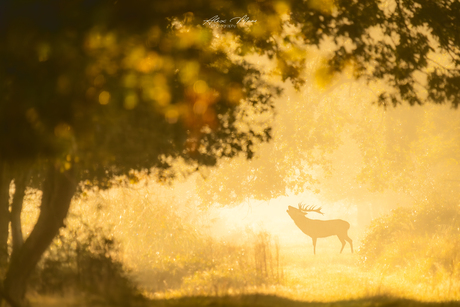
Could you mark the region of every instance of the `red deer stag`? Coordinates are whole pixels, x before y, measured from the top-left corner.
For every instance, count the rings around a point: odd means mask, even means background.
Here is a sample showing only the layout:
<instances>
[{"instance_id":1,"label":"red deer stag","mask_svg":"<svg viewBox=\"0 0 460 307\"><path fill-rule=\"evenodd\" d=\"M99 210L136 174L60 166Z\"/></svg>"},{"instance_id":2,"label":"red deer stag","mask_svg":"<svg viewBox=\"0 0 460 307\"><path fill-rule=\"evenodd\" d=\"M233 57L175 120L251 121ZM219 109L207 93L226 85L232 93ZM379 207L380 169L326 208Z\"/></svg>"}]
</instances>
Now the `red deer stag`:
<instances>
[{"instance_id":1,"label":"red deer stag","mask_svg":"<svg viewBox=\"0 0 460 307\"><path fill-rule=\"evenodd\" d=\"M353 254L353 248L352 239L348 236L347 232L351 225L346 221L338 219L332 220L316 220L307 218L306 215L309 212L314 212L322 214L321 208L315 208L312 206L304 206L299 202L298 209L289 205L287 212L301 231L312 238L314 250L314 254L316 254L316 246L317 238L322 238L337 235L342 244L342 247L339 253L342 253L347 240L351 247L351 251Z\"/></svg>"}]
</instances>

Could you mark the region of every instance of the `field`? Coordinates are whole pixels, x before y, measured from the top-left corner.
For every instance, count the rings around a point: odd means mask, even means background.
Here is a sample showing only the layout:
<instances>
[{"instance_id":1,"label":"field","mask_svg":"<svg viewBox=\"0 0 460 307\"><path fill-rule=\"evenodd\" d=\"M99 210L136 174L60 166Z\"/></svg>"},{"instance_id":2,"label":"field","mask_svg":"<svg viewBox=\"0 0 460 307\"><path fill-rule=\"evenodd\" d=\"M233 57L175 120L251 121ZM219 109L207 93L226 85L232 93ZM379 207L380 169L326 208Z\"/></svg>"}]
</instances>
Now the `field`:
<instances>
[{"instance_id":1,"label":"field","mask_svg":"<svg viewBox=\"0 0 460 307\"><path fill-rule=\"evenodd\" d=\"M190 295L188 288L174 290L170 289L163 292L155 293L143 292L147 300L133 300L128 305L116 303L112 306L231 306L364 306L457 306L460 295L457 285L450 285L450 289L438 285L423 283L408 279L400 274L388 274L389 270L374 268L365 269L360 263L360 258L358 254L351 254L348 249L341 255L324 246L322 251L312 256L310 244L304 246L294 246L284 249L281 254L282 272L279 282L236 290L221 284L220 293L208 293L204 295ZM106 302L82 300L77 297L34 296L32 300L32 306L37 307L72 306L108 306ZM333 245L335 240L325 239L322 245L329 243ZM217 282L211 278L207 281L211 284Z\"/></svg>"}]
</instances>

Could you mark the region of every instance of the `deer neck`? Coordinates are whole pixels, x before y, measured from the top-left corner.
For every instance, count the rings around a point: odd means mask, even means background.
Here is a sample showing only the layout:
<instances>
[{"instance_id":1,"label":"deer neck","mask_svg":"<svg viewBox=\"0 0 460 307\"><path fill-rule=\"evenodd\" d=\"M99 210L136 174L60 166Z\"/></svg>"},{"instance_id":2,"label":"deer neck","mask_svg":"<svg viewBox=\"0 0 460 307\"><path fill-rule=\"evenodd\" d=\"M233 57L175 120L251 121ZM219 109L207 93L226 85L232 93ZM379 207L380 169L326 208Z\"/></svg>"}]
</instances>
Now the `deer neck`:
<instances>
[{"instance_id":1,"label":"deer neck","mask_svg":"<svg viewBox=\"0 0 460 307\"><path fill-rule=\"evenodd\" d=\"M308 234L313 227L314 227L312 224L312 219L310 219L304 216L298 216L294 218L293 219L297 227L303 231L304 233Z\"/></svg>"}]
</instances>

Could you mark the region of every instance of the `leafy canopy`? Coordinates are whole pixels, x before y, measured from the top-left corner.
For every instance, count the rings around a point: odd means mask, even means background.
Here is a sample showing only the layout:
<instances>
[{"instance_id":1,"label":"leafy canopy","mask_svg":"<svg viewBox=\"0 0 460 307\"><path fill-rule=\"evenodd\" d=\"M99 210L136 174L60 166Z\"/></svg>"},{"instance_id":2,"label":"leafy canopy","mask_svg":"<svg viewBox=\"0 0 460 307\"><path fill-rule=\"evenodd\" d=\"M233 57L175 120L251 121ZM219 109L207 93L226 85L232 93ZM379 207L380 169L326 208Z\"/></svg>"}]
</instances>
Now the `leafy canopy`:
<instances>
[{"instance_id":1,"label":"leafy canopy","mask_svg":"<svg viewBox=\"0 0 460 307\"><path fill-rule=\"evenodd\" d=\"M427 155L426 144L434 142L441 153L456 159L456 155L449 144L433 141L437 136L440 141L440 131L431 128L446 122L435 118L441 113L453 123L447 130L455 126L456 113L426 106L425 109L401 107L386 114L365 105L373 97L357 98L361 94L355 87L353 96L340 90L338 74L344 72L371 85L372 90L376 92L376 102L384 106L402 104L448 103L457 108L459 91L458 68L460 59L458 36L459 12L457 3L450 1L387 1L366 0L325 2L313 1L293 1L289 3L291 10L289 22L292 26L293 35L307 45L314 45L327 57L320 65L310 66L312 53L309 49L309 68L315 70L314 75L322 87L335 82L340 95L334 98L337 104L330 102L332 109L318 107L325 101L309 87L303 88L306 96L280 103L274 142L271 147L263 147L260 158L249 163L233 160L226 165L224 170L218 171L200 187L200 193L209 202L238 203L248 197L267 199L313 187L320 179L323 194L327 193L351 197L365 194L365 190L381 191L389 188L410 193L419 193L415 186L424 186L433 179L432 170L439 168L434 155ZM353 149L353 163L345 164L340 160ZM452 133L443 132L443 138L452 137ZM327 134L332 142L324 142ZM322 178L311 174L324 174ZM318 137L314 132L319 132L322 137ZM325 152L336 153L328 156ZM344 185L345 177L349 184ZM359 163L357 157L363 157ZM334 176L330 176L333 167Z\"/></svg>"},{"instance_id":2,"label":"leafy canopy","mask_svg":"<svg viewBox=\"0 0 460 307\"><path fill-rule=\"evenodd\" d=\"M395 105L406 102L412 105L428 102L441 103L450 103L454 107L458 107L460 88L460 41L458 35L460 28L460 3L455 1L407 0L368 0L358 1L338 0L332 5L318 4L319 1L294 1L292 7L292 23L298 26L302 35L307 43L321 46L327 41L332 55L328 63L331 74L351 67L356 77L370 81L383 80L392 90L383 90L376 101L385 106L391 104Z\"/></svg>"},{"instance_id":3,"label":"leafy canopy","mask_svg":"<svg viewBox=\"0 0 460 307\"><path fill-rule=\"evenodd\" d=\"M252 158L254 143L270 140L270 127L267 119L273 114L273 98L280 94L280 89L268 81L262 70L243 58L243 54L268 54L271 58L282 52L274 48L279 44L271 37L288 37L281 32L283 20L271 3L249 9L261 22L251 30L249 22L228 30L207 26L203 21L222 11L237 15L247 10L243 5L218 1L210 3L167 3L147 1L69 1L64 3L57 1L7 1L1 3L0 34L0 91L3 98L0 107L0 161L60 159L65 170L75 165L81 168L80 179L90 178L103 185L111 175L126 173L132 169L155 168L166 171L173 161L181 158L195 168L200 165L214 165L220 157L232 157L241 152ZM278 72L286 78L296 79L301 69L301 59L284 65ZM264 18L270 21L270 27L261 27Z\"/></svg>"}]
</instances>

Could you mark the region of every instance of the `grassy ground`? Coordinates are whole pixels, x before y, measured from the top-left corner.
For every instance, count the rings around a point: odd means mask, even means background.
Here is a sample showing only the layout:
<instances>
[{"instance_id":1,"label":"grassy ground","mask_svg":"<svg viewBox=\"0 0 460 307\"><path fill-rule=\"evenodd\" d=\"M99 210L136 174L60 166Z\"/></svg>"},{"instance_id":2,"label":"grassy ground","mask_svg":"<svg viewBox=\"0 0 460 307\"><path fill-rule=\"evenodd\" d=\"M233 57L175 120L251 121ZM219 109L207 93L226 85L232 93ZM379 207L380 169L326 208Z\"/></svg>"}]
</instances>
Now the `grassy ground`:
<instances>
[{"instance_id":1,"label":"grassy ground","mask_svg":"<svg viewBox=\"0 0 460 307\"><path fill-rule=\"evenodd\" d=\"M384 307L406 307L426 307L430 306L435 307L460 306L459 302L454 301L444 302L424 302L413 300L389 297L382 296L378 297L370 297L359 299L329 302L305 301L300 301L272 295L256 294L250 295L225 296L221 297L204 296L196 297L185 297L169 299L149 300L141 302L134 302L124 305L108 305L104 303L93 302L79 303L75 301L69 302L69 299L60 299L42 298L40 302L36 302L32 303L32 307L75 307L92 306L96 307L103 306L123 306L156 307L188 307L197 306L220 307L278 307L336 307L356 307L360 306L367 307L375 306Z\"/></svg>"},{"instance_id":2,"label":"grassy ground","mask_svg":"<svg viewBox=\"0 0 460 307\"><path fill-rule=\"evenodd\" d=\"M187 297L176 299L165 300L152 302L152 306L163 306L167 307L184 306L234 306L275 307L279 306L294 307L312 307L316 306L321 307L333 306L342 307L369 306L389 306L387 307L406 306L459 306L459 304L455 302L448 302L434 303L420 302L412 300L390 298L388 297L376 297L354 300L331 302L305 302L269 295L247 295L245 296L209 297Z\"/></svg>"},{"instance_id":3,"label":"grassy ground","mask_svg":"<svg viewBox=\"0 0 460 307\"><path fill-rule=\"evenodd\" d=\"M140 283L140 287L146 299L141 301L130 299L111 305L106 301L84 298L77 295L68 295L64 297L30 296L31 307L136 306L146 307L163 306L297 306L460 306L460 283L454 275L439 270L431 274L421 273L415 267L396 268L389 262L371 267L366 267L362 265L359 253L359 237L355 234L350 234L355 241L355 254L350 253L350 245L346 245L343 253L339 254L341 244L336 237L319 239L314 256L311 239L296 232L292 236L300 236L298 241L289 245L281 245L278 262L278 249L273 240L255 233L245 237L243 232L237 246L227 242L196 239L187 231L180 232L166 227L168 225L175 225L173 216L161 233L154 232L143 241L133 241L130 249L141 255L144 247L153 253L145 253L145 257L127 257L134 265L133 279ZM149 241L163 243L163 253L158 253L159 247L148 245ZM266 281L256 277L261 274L261 267L265 268ZM157 220L161 221L165 218L160 214ZM153 213L164 212L157 208ZM162 277L165 287L158 287L162 282ZM174 235L175 240L169 239Z\"/></svg>"},{"instance_id":4,"label":"grassy ground","mask_svg":"<svg viewBox=\"0 0 460 307\"><path fill-rule=\"evenodd\" d=\"M359 254L351 254L349 250L344 250L344 254L338 254L334 249L326 248L314 255L308 252L309 248L298 246L286 251L284 262L286 279L284 283L274 294L288 298L303 301L332 302L345 301L366 301L370 297L372 302L376 298L391 297L417 301L432 302L460 301L460 286L458 282L446 276L421 279L411 269L407 269L403 272L395 271L390 267L386 266L365 267L360 262ZM300 259L296 256L305 251Z\"/></svg>"},{"instance_id":5,"label":"grassy ground","mask_svg":"<svg viewBox=\"0 0 460 307\"><path fill-rule=\"evenodd\" d=\"M207 306L296 306L312 304L313 306L440 306L447 303L456 305L460 300L460 287L456 282L445 279L428 281L414 279L412 272L392 273L391 268L385 267L378 267L366 268L361 265L359 255L350 253L348 245L342 254L338 254L341 244L327 238L322 245L317 246L317 254L313 255L311 246L308 242L304 245L284 247L282 255L283 278L279 284L259 287L238 292L229 289L230 297L203 297L199 298L188 297L186 293L172 292L156 296L156 302L166 306L181 306L185 306L197 304Z\"/></svg>"},{"instance_id":6,"label":"grassy ground","mask_svg":"<svg viewBox=\"0 0 460 307\"><path fill-rule=\"evenodd\" d=\"M265 306L269 307L282 306L291 307L310 306L338 306L342 307L363 306L460 306L458 285L450 284L450 289L445 289L438 285L422 283L409 279L402 275L391 275L388 270L375 268L365 269L359 262L360 257L356 254L351 254L349 248L340 254L335 250L341 246L333 241L325 240L317 248L317 255L313 255L311 244L300 245L283 248L282 259L284 276L279 284L262 286L241 291L235 291L229 288L226 294L218 296L213 295L203 296L189 296L186 291L167 291L163 293L146 293L149 298L145 301L131 301L112 306L132 306L151 307L158 306L171 307L188 306ZM105 303L94 301L90 302L84 301L77 297L57 298L40 296L32 299L32 307L85 306L110 306Z\"/></svg>"}]
</instances>

